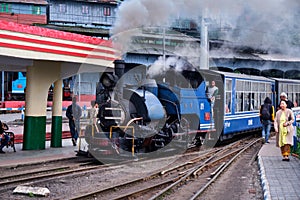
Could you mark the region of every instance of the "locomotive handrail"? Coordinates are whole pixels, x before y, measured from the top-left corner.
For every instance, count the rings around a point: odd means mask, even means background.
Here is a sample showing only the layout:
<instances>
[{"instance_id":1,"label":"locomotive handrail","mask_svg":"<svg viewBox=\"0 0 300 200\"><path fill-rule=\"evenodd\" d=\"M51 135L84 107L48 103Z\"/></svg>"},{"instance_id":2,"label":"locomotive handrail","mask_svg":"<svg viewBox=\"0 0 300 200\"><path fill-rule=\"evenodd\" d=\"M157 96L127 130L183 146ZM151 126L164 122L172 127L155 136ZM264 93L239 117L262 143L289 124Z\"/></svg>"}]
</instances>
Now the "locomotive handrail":
<instances>
[{"instance_id":1,"label":"locomotive handrail","mask_svg":"<svg viewBox=\"0 0 300 200\"><path fill-rule=\"evenodd\" d=\"M132 156L134 156L134 126L111 126L110 129L109 135L110 133L109 138L112 139L112 129L115 128L124 128L125 131L127 128L131 128L132 130L132 137L133 135L132 140Z\"/></svg>"},{"instance_id":2,"label":"locomotive handrail","mask_svg":"<svg viewBox=\"0 0 300 200\"><path fill-rule=\"evenodd\" d=\"M166 99L161 99L159 100L167 102L171 104L175 107L177 114L178 119L180 119L180 116L178 107L176 103L168 100Z\"/></svg>"},{"instance_id":3,"label":"locomotive handrail","mask_svg":"<svg viewBox=\"0 0 300 200\"><path fill-rule=\"evenodd\" d=\"M127 126L128 128L130 124L135 121L142 120L143 118L144 117L140 117L138 118L134 118L129 121L126 125L126 126L124 130L124 133L127 129Z\"/></svg>"}]
</instances>

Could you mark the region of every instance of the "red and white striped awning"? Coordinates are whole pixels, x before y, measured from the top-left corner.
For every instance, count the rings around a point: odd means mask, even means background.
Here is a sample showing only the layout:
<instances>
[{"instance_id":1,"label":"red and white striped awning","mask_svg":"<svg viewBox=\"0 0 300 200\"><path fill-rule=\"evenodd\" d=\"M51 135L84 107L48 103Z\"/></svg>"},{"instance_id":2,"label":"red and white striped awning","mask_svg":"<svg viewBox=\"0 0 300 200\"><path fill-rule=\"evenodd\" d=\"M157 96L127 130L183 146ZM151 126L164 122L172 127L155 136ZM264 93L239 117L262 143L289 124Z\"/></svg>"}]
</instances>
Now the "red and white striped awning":
<instances>
[{"instance_id":1,"label":"red and white striped awning","mask_svg":"<svg viewBox=\"0 0 300 200\"><path fill-rule=\"evenodd\" d=\"M0 56L9 57L13 64L13 58L20 59L58 61L70 63L85 64L107 67L113 67L113 61L118 58L116 50L112 46L112 42L108 40L104 40L99 38L87 36L44 28L19 24L0 20ZM7 60L7 65L9 65Z\"/></svg>"}]
</instances>

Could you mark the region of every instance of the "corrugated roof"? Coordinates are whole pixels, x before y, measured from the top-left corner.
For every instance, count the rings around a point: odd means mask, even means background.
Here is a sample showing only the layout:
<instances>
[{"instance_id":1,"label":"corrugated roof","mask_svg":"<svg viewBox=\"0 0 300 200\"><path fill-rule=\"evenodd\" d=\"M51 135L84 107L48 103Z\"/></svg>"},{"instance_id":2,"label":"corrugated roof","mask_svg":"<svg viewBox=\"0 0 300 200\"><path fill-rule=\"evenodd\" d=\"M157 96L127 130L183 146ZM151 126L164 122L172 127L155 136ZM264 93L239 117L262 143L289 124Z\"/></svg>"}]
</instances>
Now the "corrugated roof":
<instances>
[{"instance_id":1,"label":"corrugated roof","mask_svg":"<svg viewBox=\"0 0 300 200\"><path fill-rule=\"evenodd\" d=\"M270 81L274 82L274 80L263 76L250 75L246 74L235 73L229 72L219 71L211 70L219 74L221 74L227 77L234 77L238 78L251 79L262 80L266 81Z\"/></svg>"},{"instance_id":2,"label":"corrugated roof","mask_svg":"<svg viewBox=\"0 0 300 200\"><path fill-rule=\"evenodd\" d=\"M276 78L272 77L272 79L279 81L286 82L295 83L299 83L300 85L300 80L294 79L290 79Z\"/></svg>"},{"instance_id":3,"label":"corrugated roof","mask_svg":"<svg viewBox=\"0 0 300 200\"><path fill-rule=\"evenodd\" d=\"M210 58L220 59L224 58L231 59L235 58L235 59L252 60L263 60L263 58L262 58L257 55L246 53L242 53L236 52L229 50L211 50L209 53Z\"/></svg>"},{"instance_id":4,"label":"corrugated roof","mask_svg":"<svg viewBox=\"0 0 300 200\"><path fill-rule=\"evenodd\" d=\"M48 5L48 2L45 0L1 0L0 2L13 3L20 3L29 4L44 5Z\"/></svg>"},{"instance_id":5,"label":"corrugated roof","mask_svg":"<svg viewBox=\"0 0 300 200\"><path fill-rule=\"evenodd\" d=\"M164 54L163 53L163 50L162 49L154 48L150 48L142 47L140 48L136 48L132 50L129 50L129 53L144 54L160 55ZM175 55L174 52L171 52L167 50L165 50L165 54L168 55Z\"/></svg>"},{"instance_id":6,"label":"corrugated roof","mask_svg":"<svg viewBox=\"0 0 300 200\"><path fill-rule=\"evenodd\" d=\"M254 54L256 55L264 60L269 61L277 61L294 62L300 62L300 57L293 56L280 54Z\"/></svg>"}]
</instances>

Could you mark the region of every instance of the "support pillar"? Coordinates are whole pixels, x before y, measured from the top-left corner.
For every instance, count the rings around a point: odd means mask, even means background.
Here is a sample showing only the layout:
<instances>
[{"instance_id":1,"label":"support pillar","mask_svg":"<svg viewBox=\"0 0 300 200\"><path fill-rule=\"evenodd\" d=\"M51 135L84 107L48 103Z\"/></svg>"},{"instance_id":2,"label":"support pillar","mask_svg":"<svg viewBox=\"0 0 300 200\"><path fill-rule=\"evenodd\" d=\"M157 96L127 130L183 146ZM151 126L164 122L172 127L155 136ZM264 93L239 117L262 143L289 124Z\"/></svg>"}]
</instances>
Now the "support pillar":
<instances>
[{"instance_id":1,"label":"support pillar","mask_svg":"<svg viewBox=\"0 0 300 200\"><path fill-rule=\"evenodd\" d=\"M46 115L47 103L48 91L51 84L56 80L60 79L60 72L61 70L60 63L48 61L34 61L33 66L27 66L26 94L25 115L24 125L23 140L23 150L38 150L45 149L46 141Z\"/></svg>"},{"instance_id":2,"label":"support pillar","mask_svg":"<svg viewBox=\"0 0 300 200\"><path fill-rule=\"evenodd\" d=\"M61 80L57 80L54 84L53 95L52 114L52 118L51 137L51 147L62 147L62 80L60 79Z\"/></svg>"}]
</instances>

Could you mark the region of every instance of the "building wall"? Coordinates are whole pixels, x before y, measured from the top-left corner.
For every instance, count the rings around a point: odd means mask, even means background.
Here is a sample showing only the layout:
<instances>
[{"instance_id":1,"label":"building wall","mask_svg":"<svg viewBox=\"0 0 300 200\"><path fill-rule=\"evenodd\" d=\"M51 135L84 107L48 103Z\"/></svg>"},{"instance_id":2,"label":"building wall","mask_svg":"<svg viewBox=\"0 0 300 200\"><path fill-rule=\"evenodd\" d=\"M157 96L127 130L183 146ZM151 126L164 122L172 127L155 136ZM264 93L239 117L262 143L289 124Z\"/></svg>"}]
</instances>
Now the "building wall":
<instances>
[{"instance_id":1,"label":"building wall","mask_svg":"<svg viewBox=\"0 0 300 200\"><path fill-rule=\"evenodd\" d=\"M60 24L65 25L69 24L70 25L76 26L80 25L84 27L94 27L103 25L110 26L114 23L116 16L115 8L117 7L117 4L103 3L85 2L81 1L55 0L49 0L49 23L58 25Z\"/></svg>"},{"instance_id":2,"label":"building wall","mask_svg":"<svg viewBox=\"0 0 300 200\"><path fill-rule=\"evenodd\" d=\"M47 19L46 6L48 5L37 5L33 4L17 3L6 3L0 2L0 20L10 21L23 24L31 25L37 23L41 24L45 24L47 23Z\"/></svg>"}]
</instances>

